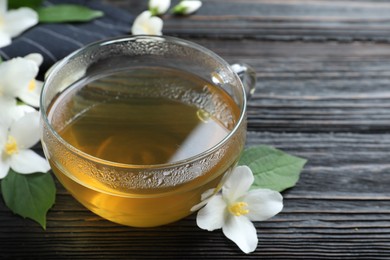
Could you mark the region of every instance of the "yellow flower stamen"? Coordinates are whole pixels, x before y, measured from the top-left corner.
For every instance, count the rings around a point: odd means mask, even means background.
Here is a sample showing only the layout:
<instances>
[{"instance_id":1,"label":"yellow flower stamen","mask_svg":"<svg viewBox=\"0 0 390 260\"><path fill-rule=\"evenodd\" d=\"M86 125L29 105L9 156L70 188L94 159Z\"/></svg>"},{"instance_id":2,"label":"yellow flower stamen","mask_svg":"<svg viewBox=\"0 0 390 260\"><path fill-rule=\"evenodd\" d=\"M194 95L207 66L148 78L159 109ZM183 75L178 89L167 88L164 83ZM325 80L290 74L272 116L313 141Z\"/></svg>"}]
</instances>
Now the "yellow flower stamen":
<instances>
[{"instance_id":1,"label":"yellow flower stamen","mask_svg":"<svg viewBox=\"0 0 390 260\"><path fill-rule=\"evenodd\" d=\"M7 143L5 145L5 149L4 147L5 152L9 155L12 155L18 152L18 146L16 141L14 137L13 136L9 136L8 139Z\"/></svg>"},{"instance_id":2,"label":"yellow flower stamen","mask_svg":"<svg viewBox=\"0 0 390 260\"><path fill-rule=\"evenodd\" d=\"M28 91L30 92L34 91L36 87L36 83L35 79L34 79L30 81L28 87Z\"/></svg>"},{"instance_id":3,"label":"yellow flower stamen","mask_svg":"<svg viewBox=\"0 0 390 260\"><path fill-rule=\"evenodd\" d=\"M235 203L234 203L228 207L230 213L236 216L238 216L245 215L249 213L249 210L245 208L249 205L247 203L243 202L237 202Z\"/></svg>"}]
</instances>

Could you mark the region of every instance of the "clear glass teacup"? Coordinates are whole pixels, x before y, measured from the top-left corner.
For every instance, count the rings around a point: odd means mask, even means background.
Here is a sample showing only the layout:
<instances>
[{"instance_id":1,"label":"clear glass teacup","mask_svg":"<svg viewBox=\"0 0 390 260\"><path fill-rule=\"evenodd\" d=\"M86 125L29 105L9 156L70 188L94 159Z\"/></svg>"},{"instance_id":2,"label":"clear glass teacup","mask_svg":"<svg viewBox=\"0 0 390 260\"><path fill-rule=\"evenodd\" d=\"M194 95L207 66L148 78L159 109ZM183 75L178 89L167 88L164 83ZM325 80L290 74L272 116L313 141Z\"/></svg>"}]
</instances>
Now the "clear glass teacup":
<instances>
[{"instance_id":1,"label":"clear glass teacup","mask_svg":"<svg viewBox=\"0 0 390 260\"><path fill-rule=\"evenodd\" d=\"M190 209L200 202L202 193L211 188L217 187L223 175L236 165L246 140L246 96L248 92L238 76L224 60L209 50L191 42L171 37L145 36L128 36L101 41L88 45L67 56L53 68L45 81L41 97L42 129L42 142L45 154L57 178L73 197L93 212L108 220L121 224L138 227L158 226L173 222L191 214ZM250 89L254 87L253 76L242 66L237 66L249 82L246 87Z\"/></svg>"}]
</instances>

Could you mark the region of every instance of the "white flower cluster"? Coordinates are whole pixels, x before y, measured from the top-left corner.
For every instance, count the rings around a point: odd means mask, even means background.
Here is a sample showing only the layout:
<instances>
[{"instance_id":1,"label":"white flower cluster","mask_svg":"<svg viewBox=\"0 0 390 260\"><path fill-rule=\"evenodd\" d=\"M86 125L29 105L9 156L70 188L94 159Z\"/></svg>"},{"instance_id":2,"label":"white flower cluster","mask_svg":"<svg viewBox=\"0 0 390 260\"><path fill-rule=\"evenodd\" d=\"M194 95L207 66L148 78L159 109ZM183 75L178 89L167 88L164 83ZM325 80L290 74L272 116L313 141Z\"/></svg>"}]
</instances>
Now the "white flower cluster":
<instances>
[{"instance_id":1,"label":"white flower cluster","mask_svg":"<svg viewBox=\"0 0 390 260\"><path fill-rule=\"evenodd\" d=\"M10 168L19 173L26 174L38 172L46 172L50 170L48 162L30 149L33 146L40 140L40 129L39 124L40 116L38 111L31 106L38 107L40 94L42 87L42 82L35 79L39 71L39 67L43 60L42 54L31 54L24 57L19 57L6 61L0 63L0 142L0 179L4 178L8 173ZM17 99L22 100L25 104L18 104Z\"/></svg>"},{"instance_id":2,"label":"white flower cluster","mask_svg":"<svg viewBox=\"0 0 390 260\"><path fill-rule=\"evenodd\" d=\"M43 83L35 79L39 71L43 58L41 54L34 53L23 57L19 57L11 59L7 61L0 62L0 168L0 179L6 177L10 168L16 172L24 174L39 172L46 172L50 170L50 166L46 159L40 156L30 149L40 140L39 113L34 107L39 107L39 99ZM7 10L8 0L0 0L0 48L11 44L12 38L17 36L24 31L38 23L38 14L31 8L23 7L13 10Z\"/></svg>"},{"instance_id":3,"label":"white flower cluster","mask_svg":"<svg viewBox=\"0 0 390 260\"><path fill-rule=\"evenodd\" d=\"M138 15L134 21L131 31L133 35L162 35L163 21L159 16L164 15L168 10L170 6L171 2L170 0L149 0L148 9L149 10L145 11ZM191 14L195 12L202 6L202 2L198 0L185 0L180 2L180 3L173 7L172 12L176 14L187 15Z\"/></svg>"}]
</instances>

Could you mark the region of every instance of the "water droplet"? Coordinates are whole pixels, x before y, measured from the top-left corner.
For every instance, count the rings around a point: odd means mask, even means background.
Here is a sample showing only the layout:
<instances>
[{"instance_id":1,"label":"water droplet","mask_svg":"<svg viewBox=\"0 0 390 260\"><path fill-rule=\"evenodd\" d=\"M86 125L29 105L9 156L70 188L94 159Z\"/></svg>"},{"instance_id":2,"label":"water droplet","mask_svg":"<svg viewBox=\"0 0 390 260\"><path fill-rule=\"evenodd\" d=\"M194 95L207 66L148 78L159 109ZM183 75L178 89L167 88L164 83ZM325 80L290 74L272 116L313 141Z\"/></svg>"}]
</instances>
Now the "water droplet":
<instances>
[{"instance_id":1,"label":"water droplet","mask_svg":"<svg viewBox=\"0 0 390 260\"><path fill-rule=\"evenodd\" d=\"M164 180L162 179L158 179L157 182L157 186L161 186L164 182Z\"/></svg>"},{"instance_id":2,"label":"water droplet","mask_svg":"<svg viewBox=\"0 0 390 260\"><path fill-rule=\"evenodd\" d=\"M200 175L202 172L202 165L196 164L194 164L190 169L191 172L196 175Z\"/></svg>"}]
</instances>

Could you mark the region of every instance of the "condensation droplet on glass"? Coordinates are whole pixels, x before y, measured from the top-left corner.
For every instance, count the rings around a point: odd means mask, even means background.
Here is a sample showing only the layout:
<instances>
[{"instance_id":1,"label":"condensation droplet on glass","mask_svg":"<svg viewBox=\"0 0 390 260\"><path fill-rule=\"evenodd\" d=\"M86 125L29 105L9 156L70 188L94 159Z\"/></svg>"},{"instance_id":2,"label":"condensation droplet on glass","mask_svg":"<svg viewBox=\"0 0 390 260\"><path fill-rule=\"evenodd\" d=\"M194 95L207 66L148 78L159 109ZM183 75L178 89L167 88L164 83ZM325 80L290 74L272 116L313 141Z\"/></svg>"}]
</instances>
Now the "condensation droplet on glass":
<instances>
[{"instance_id":1,"label":"condensation droplet on glass","mask_svg":"<svg viewBox=\"0 0 390 260\"><path fill-rule=\"evenodd\" d=\"M161 186L164 182L164 180L159 178L157 181L157 186Z\"/></svg>"},{"instance_id":2,"label":"condensation droplet on glass","mask_svg":"<svg viewBox=\"0 0 390 260\"><path fill-rule=\"evenodd\" d=\"M147 174L143 176L142 175L142 179L146 180L151 178L151 176Z\"/></svg>"},{"instance_id":3,"label":"condensation droplet on glass","mask_svg":"<svg viewBox=\"0 0 390 260\"><path fill-rule=\"evenodd\" d=\"M202 173L202 165L200 165L194 164L189 170L196 175L198 175Z\"/></svg>"}]
</instances>

